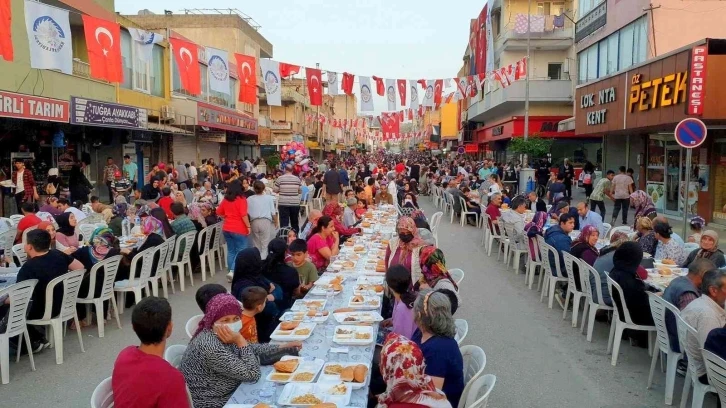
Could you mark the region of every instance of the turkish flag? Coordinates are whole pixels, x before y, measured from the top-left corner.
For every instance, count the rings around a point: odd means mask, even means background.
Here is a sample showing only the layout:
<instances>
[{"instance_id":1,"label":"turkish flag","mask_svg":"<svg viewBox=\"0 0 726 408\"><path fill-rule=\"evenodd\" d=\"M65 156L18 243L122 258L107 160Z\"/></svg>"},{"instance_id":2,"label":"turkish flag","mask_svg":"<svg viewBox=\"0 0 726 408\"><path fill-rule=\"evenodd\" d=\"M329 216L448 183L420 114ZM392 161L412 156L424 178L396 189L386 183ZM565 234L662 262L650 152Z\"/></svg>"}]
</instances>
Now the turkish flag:
<instances>
[{"instance_id":1,"label":"turkish flag","mask_svg":"<svg viewBox=\"0 0 726 408\"><path fill-rule=\"evenodd\" d=\"M408 111L408 118L409 120L413 120L413 110L409 108Z\"/></svg>"},{"instance_id":2,"label":"turkish flag","mask_svg":"<svg viewBox=\"0 0 726 408\"><path fill-rule=\"evenodd\" d=\"M13 61L14 56L14 52L11 33L12 19L12 9L10 0L0 0L0 57L7 61Z\"/></svg>"},{"instance_id":3,"label":"turkish flag","mask_svg":"<svg viewBox=\"0 0 726 408\"><path fill-rule=\"evenodd\" d=\"M397 81L397 85L399 93L400 100L401 102L401 106L406 106L406 97L407 81L404 79L398 79Z\"/></svg>"},{"instance_id":4,"label":"turkish flag","mask_svg":"<svg viewBox=\"0 0 726 408\"><path fill-rule=\"evenodd\" d=\"M90 76L93 78L110 82L123 82L123 75L121 51L120 28L119 24L114 22L97 18L87 15L82 16L84 26L85 36L90 68Z\"/></svg>"},{"instance_id":5,"label":"turkish flag","mask_svg":"<svg viewBox=\"0 0 726 408\"><path fill-rule=\"evenodd\" d=\"M385 133L394 134L398 134L400 130L400 123L398 119L398 112L383 112L380 118L381 126L381 130L385 135Z\"/></svg>"},{"instance_id":6,"label":"turkish flag","mask_svg":"<svg viewBox=\"0 0 726 408\"><path fill-rule=\"evenodd\" d=\"M427 83L426 79L420 79L416 82L420 84L425 91L427 88Z\"/></svg>"},{"instance_id":7,"label":"turkish flag","mask_svg":"<svg viewBox=\"0 0 726 408\"><path fill-rule=\"evenodd\" d=\"M301 68L300 66L280 62L279 65L280 72L280 76L283 78L299 73L299 72ZM319 74L317 78L320 78Z\"/></svg>"},{"instance_id":8,"label":"turkish flag","mask_svg":"<svg viewBox=\"0 0 726 408\"><path fill-rule=\"evenodd\" d=\"M434 100L435 104L440 105L442 100L443 83L443 79L436 79L434 83Z\"/></svg>"},{"instance_id":9,"label":"turkish flag","mask_svg":"<svg viewBox=\"0 0 726 408\"><path fill-rule=\"evenodd\" d=\"M404 111L402 110L398 112L398 116L399 122L403 122L404 120Z\"/></svg>"},{"instance_id":10,"label":"turkish flag","mask_svg":"<svg viewBox=\"0 0 726 408\"><path fill-rule=\"evenodd\" d=\"M418 111L418 115L419 117L423 117L424 115L424 109L423 105L419 105Z\"/></svg>"},{"instance_id":11,"label":"turkish flag","mask_svg":"<svg viewBox=\"0 0 726 408\"><path fill-rule=\"evenodd\" d=\"M322 95L321 72L319 69L309 68L305 68L306 72L308 90L310 97L310 101L311 105L316 106L322 106L322 102L323 98Z\"/></svg>"},{"instance_id":12,"label":"turkish flag","mask_svg":"<svg viewBox=\"0 0 726 408\"><path fill-rule=\"evenodd\" d=\"M236 60L237 70L240 86L239 95L238 100L243 103L256 104L257 102L257 82L255 57L236 53L234 55Z\"/></svg>"},{"instance_id":13,"label":"turkish flag","mask_svg":"<svg viewBox=\"0 0 726 408\"><path fill-rule=\"evenodd\" d=\"M182 39L170 37L169 41L172 46L173 53L175 62L179 72L182 88L193 95L199 95L201 92L201 79L198 58L198 48L196 44Z\"/></svg>"},{"instance_id":14,"label":"turkish flag","mask_svg":"<svg viewBox=\"0 0 726 408\"><path fill-rule=\"evenodd\" d=\"M342 89L346 95L353 95L354 75L346 72L343 73L342 85Z\"/></svg>"},{"instance_id":15,"label":"turkish flag","mask_svg":"<svg viewBox=\"0 0 726 408\"><path fill-rule=\"evenodd\" d=\"M381 96L384 96L385 92L385 87L383 78L378 77L376 76L372 76L372 78L376 83L376 93Z\"/></svg>"}]
</instances>

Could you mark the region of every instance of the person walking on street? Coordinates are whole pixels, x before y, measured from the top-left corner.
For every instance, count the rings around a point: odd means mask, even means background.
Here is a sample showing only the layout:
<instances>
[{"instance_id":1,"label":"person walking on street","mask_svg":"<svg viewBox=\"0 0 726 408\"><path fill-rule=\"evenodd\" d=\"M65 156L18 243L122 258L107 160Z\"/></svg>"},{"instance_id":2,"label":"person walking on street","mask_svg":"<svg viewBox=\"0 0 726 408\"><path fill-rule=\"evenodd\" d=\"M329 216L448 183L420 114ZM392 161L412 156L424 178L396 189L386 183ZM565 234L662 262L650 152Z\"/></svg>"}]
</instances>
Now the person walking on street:
<instances>
[{"instance_id":1,"label":"person walking on street","mask_svg":"<svg viewBox=\"0 0 726 408\"><path fill-rule=\"evenodd\" d=\"M324 184L324 188L326 195L326 202L338 202L339 198L339 194L343 192L343 185L342 181L340 177L340 173L337 171L335 162L331 162L329 170L325 172L323 180Z\"/></svg>"},{"instance_id":2,"label":"person walking on street","mask_svg":"<svg viewBox=\"0 0 726 408\"><path fill-rule=\"evenodd\" d=\"M114 162L112 157L108 157L106 167L105 165L103 173L104 175L104 181L107 187L109 198L109 203L113 204L113 197L114 197L112 184L114 183L115 179L115 173L120 170Z\"/></svg>"},{"instance_id":3,"label":"person walking on street","mask_svg":"<svg viewBox=\"0 0 726 408\"><path fill-rule=\"evenodd\" d=\"M193 185L197 183L197 170L196 166L195 161L191 161L190 165L188 167L188 174L190 181L190 190L193 186Z\"/></svg>"},{"instance_id":4,"label":"person walking on street","mask_svg":"<svg viewBox=\"0 0 726 408\"><path fill-rule=\"evenodd\" d=\"M565 158L562 165L559 170L559 173L564 176L565 193L565 197L569 200L572 196L572 182L575 176L574 167L569 163L569 159Z\"/></svg>"},{"instance_id":5,"label":"person walking on street","mask_svg":"<svg viewBox=\"0 0 726 408\"><path fill-rule=\"evenodd\" d=\"M12 180L16 187L15 192L15 199L18 213L21 213L22 204L26 202L32 202L38 199L37 187L32 172L25 168L25 164L23 159L15 159L14 165L16 170L12 175Z\"/></svg>"},{"instance_id":6,"label":"person walking on street","mask_svg":"<svg viewBox=\"0 0 726 408\"><path fill-rule=\"evenodd\" d=\"M181 161L177 161L177 165L175 169L177 173L176 183L180 184L186 184L188 188L189 186L189 177L188 173L187 168Z\"/></svg>"},{"instance_id":7,"label":"person walking on street","mask_svg":"<svg viewBox=\"0 0 726 408\"><path fill-rule=\"evenodd\" d=\"M227 256L227 262L229 270L228 279L231 281L232 274L235 269L235 261L238 253L243 250L249 247L249 242L248 238L251 226L248 214L248 205L247 200L242 193L242 186L238 179L229 184L224 198L217 208L217 215L223 218L223 222L222 231L228 247Z\"/></svg>"},{"instance_id":8,"label":"person walking on street","mask_svg":"<svg viewBox=\"0 0 726 408\"><path fill-rule=\"evenodd\" d=\"M138 168L135 162L131 162L131 158L128 154L124 156L123 172L125 178L128 179L131 184L132 191L135 191L137 189L138 173Z\"/></svg>"},{"instance_id":9,"label":"person walking on street","mask_svg":"<svg viewBox=\"0 0 726 408\"><path fill-rule=\"evenodd\" d=\"M299 232L299 222L300 206L302 187L302 182L298 177L292 174L293 166L289 164L285 166L285 174L277 178L274 185L274 191L279 192L278 203L278 208L281 228L289 225L296 233Z\"/></svg>"},{"instance_id":10,"label":"person walking on street","mask_svg":"<svg viewBox=\"0 0 726 408\"><path fill-rule=\"evenodd\" d=\"M615 203L614 206L614 211L612 219L612 224L615 225L616 220L621 209L622 209L622 224L627 226L627 219L630 202L630 196L633 192L633 179L627 175L625 166L620 166L618 175L613 177L611 191Z\"/></svg>"},{"instance_id":11,"label":"person walking on street","mask_svg":"<svg viewBox=\"0 0 726 408\"><path fill-rule=\"evenodd\" d=\"M612 187L612 181L615 176L614 171L608 170L605 177L597 181L590 195L590 207L594 213L596 209L599 209L602 219L605 220L606 210L604 200L605 195L613 201L615 200L611 191Z\"/></svg>"}]
</instances>

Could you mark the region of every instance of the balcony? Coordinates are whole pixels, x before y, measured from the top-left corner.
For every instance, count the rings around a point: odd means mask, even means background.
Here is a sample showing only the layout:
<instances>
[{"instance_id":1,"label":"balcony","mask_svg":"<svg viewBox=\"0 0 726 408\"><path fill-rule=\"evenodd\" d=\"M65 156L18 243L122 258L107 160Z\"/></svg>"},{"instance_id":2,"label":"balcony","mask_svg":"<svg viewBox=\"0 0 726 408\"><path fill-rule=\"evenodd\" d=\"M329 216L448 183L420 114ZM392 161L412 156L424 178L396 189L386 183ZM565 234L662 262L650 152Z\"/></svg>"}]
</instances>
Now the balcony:
<instances>
[{"instance_id":1,"label":"balcony","mask_svg":"<svg viewBox=\"0 0 726 408\"><path fill-rule=\"evenodd\" d=\"M91 77L90 72L90 66L88 63L84 62L77 58L73 58L72 72L74 76L85 78L105 83L109 83L107 81L96 79Z\"/></svg>"},{"instance_id":2,"label":"balcony","mask_svg":"<svg viewBox=\"0 0 726 408\"><path fill-rule=\"evenodd\" d=\"M475 122L484 122L504 115L508 112L523 109L525 98L525 80L520 80L505 88L500 87L484 95L483 99L476 102L472 102L468 110L468 119ZM545 103L568 105L573 102L573 88L571 80L530 80L530 103Z\"/></svg>"},{"instance_id":3,"label":"balcony","mask_svg":"<svg viewBox=\"0 0 726 408\"><path fill-rule=\"evenodd\" d=\"M534 32L530 33L530 45L532 50L545 51L560 51L567 50L574 45L574 25L569 19L565 18L564 28L553 28L553 16L545 16L545 31L536 33ZM510 20L501 30L494 43L495 55L495 59L499 59L502 52L509 51L523 51L527 49L527 33L518 33L514 31L515 25L516 15L512 15Z\"/></svg>"}]
</instances>

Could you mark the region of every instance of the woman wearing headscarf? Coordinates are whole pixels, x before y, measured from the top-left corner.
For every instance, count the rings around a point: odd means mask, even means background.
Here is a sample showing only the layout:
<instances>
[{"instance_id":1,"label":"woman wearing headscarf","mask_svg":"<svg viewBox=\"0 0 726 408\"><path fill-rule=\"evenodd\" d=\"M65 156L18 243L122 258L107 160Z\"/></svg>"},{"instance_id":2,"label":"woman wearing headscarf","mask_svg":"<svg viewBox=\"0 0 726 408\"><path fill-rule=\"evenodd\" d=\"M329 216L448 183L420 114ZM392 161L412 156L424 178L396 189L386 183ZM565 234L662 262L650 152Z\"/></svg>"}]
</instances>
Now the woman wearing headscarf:
<instances>
[{"instance_id":1,"label":"woman wearing headscarf","mask_svg":"<svg viewBox=\"0 0 726 408\"><path fill-rule=\"evenodd\" d=\"M386 391L378 396L378 408L424 407L435 408L452 408L451 404L444 393L436 388L432 378L425 373L426 367L423 353L418 345L405 337L395 333L391 333L386 338L381 353L380 370L386 385Z\"/></svg>"},{"instance_id":2,"label":"woman wearing headscarf","mask_svg":"<svg viewBox=\"0 0 726 408\"><path fill-rule=\"evenodd\" d=\"M74 164L71 168L69 176L69 180L70 200L74 202L78 200L84 204L88 203L89 199L88 197L93 188L93 186L82 172L80 164Z\"/></svg>"},{"instance_id":3,"label":"woman wearing headscarf","mask_svg":"<svg viewBox=\"0 0 726 408\"><path fill-rule=\"evenodd\" d=\"M264 265L258 249L253 247L244 249L238 253L233 274L231 294L242 302L242 293L245 288L253 286L260 287L268 291L267 303L263 311L255 316L258 330L258 337L260 342L269 342L270 336L276 326L276 320L279 316L280 312L275 301L281 300L283 296L283 291L263 275L263 271Z\"/></svg>"},{"instance_id":4,"label":"woman wearing headscarf","mask_svg":"<svg viewBox=\"0 0 726 408\"><path fill-rule=\"evenodd\" d=\"M599 230L593 225L586 225L580 232L580 234L576 240L572 244L570 252L574 257L582 259L588 264L592 266L599 256L599 252L596 246L599 236Z\"/></svg>"},{"instance_id":5,"label":"woman wearing headscarf","mask_svg":"<svg viewBox=\"0 0 726 408\"><path fill-rule=\"evenodd\" d=\"M418 282L414 282L418 288L418 290L431 288L436 291L446 289L451 291L456 294L458 304L461 304L461 299L458 292L458 286L448 271L444 255L441 250L433 246L425 246L420 253L420 264L422 275Z\"/></svg>"},{"instance_id":6,"label":"woman wearing headscarf","mask_svg":"<svg viewBox=\"0 0 726 408\"><path fill-rule=\"evenodd\" d=\"M123 221L128 211L128 205L125 198L120 195L116 197L114 206L112 210L113 215L111 219L108 224L108 226L111 230L115 236L122 236L123 234L122 227Z\"/></svg>"},{"instance_id":7,"label":"woman wearing headscarf","mask_svg":"<svg viewBox=\"0 0 726 408\"><path fill-rule=\"evenodd\" d=\"M628 235L621 231L615 231L610 238L610 244L602 249L599 256L592 266L599 273L599 281L603 302L609 306L612 306L612 298L607 283L607 277L606 272L608 273L614 269L614 253L622 244L628 241ZM589 278L590 285L593 292L593 296L596 296L596 283L593 275L590 273Z\"/></svg>"},{"instance_id":8,"label":"woman wearing headscarf","mask_svg":"<svg viewBox=\"0 0 726 408\"><path fill-rule=\"evenodd\" d=\"M56 230L56 242L67 248L78 248L80 245L78 237L75 229L77 224L76 216L71 212L65 212L55 218L58 227Z\"/></svg>"},{"instance_id":9,"label":"woman wearing headscarf","mask_svg":"<svg viewBox=\"0 0 726 408\"><path fill-rule=\"evenodd\" d=\"M411 271L413 283L422 278L422 273L420 265L420 251L427 244L424 240L420 238L415 222L411 217L404 216L399 218L396 229L398 236L390 239L388 247L386 250L385 261L386 268L398 264L402 265Z\"/></svg>"},{"instance_id":10,"label":"woman wearing headscarf","mask_svg":"<svg viewBox=\"0 0 726 408\"><path fill-rule=\"evenodd\" d=\"M681 267L687 268L695 259L703 258L711 260L717 268L723 268L726 264L726 259L723 252L718 248L719 240L719 236L717 232L713 230L706 230L701 233L700 239L699 248L694 250L687 256L686 260Z\"/></svg>"},{"instance_id":11,"label":"woman wearing headscarf","mask_svg":"<svg viewBox=\"0 0 726 408\"><path fill-rule=\"evenodd\" d=\"M544 228L547 223L548 217L547 212L541 211L537 211L534 215L531 221L525 225L524 230L528 238L536 238L536 236L544 236ZM535 240L529 240L529 247L530 255L531 259L539 259L538 253L539 249L533 241L537 241Z\"/></svg>"},{"instance_id":12,"label":"woman wearing headscarf","mask_svg":"<svg viewBox=\"0 0 726 408\"><path fill-rule=\"evenodd\" d=\"M302 344L297 342L280 345L247 343L240 333L242 328L241 315L242 311L241 306L234 296L227 294L220 294L213 297L206 306L205 313L185 352L179 367L187 382L194 406L198 408L216 408L224 406L241 383L256 383L261 377L260 365L272 363L264 355L271 353L291 354L296 355Z\"/></svg>"},{"instance_id":13,"label":"woman wearing headscarf","mask_svg":"<svg viewBox=\"0 0 726 408\"><path fill-rule=\"evenodd\" d=\"M179 191L174 192L174 201L182 203L182 206L183 204L186 209L187 205L187 201L183 192L178 190Z\"/></svg>"},{"instance_id":14,"label":"woman wearing headscarf","mask_svg":"<svg viewBox=\"0 0 726 408\"><path fill-rule=\"evenodd\" d=\"M323 210L323 215L331 217L335 226L335 229L338 233L340 237L340 243L344 242L347 238L353 235L361 232L361 228L354 227L348 228L344 226L342 222L343 209L337 202L333 202L326 205Z\"/></svg>"},{"instance_id":15,"label":"woman wearing headscarf","mask_svg":"<svg viewBox=\"0 0 726 408\"><path fill-rule=\"evenodd\" d=\"M118 247L118 243L113 233L109 228L102 227L96 229L92 234L89 240L90 245L79 249L72 254L74 258L82 263L86 271L79 290L79 297L87 297L89 293L90 277L90 271L98 262L121 254ZM96 275L95 286L93 290L93 296L96 297L100 296L103 288L104 272L103 268L99 268ZM86 313L85 305L79 304L77 308L79 315L79 320L84 320ZM106 305L103 309L108 309Z\"/></svg>"},{"instance_id":16,"label":"woman wearing headscarf","mask_svg":"<svg viewBox=\"0 0 726 408\"><path fill-rule=\"evenodd\" d=\"M281 288L282 292L282 298L274 300L280 310L288 310L292 305L294 297L299 296L300 280L297 270L293 267L285 263L285 257L288 245L286 239L282 238L277 238L269 242L267 249L267 257L264 263L263 275L267 278L277 287Z\"/></svg>"},{"instance_id":17,"label":"woman wearing headscarf","mask_svg":"<svg viewBox=\"0 0 726 408\"><path fill-rule=\"evenodd\" d=\"M163 209L159 208L154 208L149 211L150 218L154 220L148 224L145 224L144 229L149 228L153 228L152 232L156 233L162 237L162 238L166 239L174 235L174 232L168 219L166 213ZM149 234L145 231L143 231L145 235Z\"/></svg>"},{"instance_id":18,"label":"woman wearing headscarf","mask_svg":"<svg viewBox=\"0 0 726 408\"><path fill-rule=\"evenodd\" d=\"M423 211L419 210L412 211L411 217L414 221L418 229L419 235L428 245L435 245L436 241L434 237L429 224Z\"/></svg>"},{"instance_id":19,"label":"woman wearing headscarf","mask_svg":"<svg viewBox=\"0 0 726 408\"><path fill-rule=\"evenodd\" d=\"M56 237L56 230L53 223L47 221L43 221L37 225L37 229L41 230L45 230L49 233L51 240L50 249L56 249L70 256L76 250L75 248L67 247L57 242Z\"/></svg>"},{"instance_id":20,"label":"woman wearing headscarf","mask_svg":"<svg viewBox=\"0 0 726 408\"><path fill-rule=\"evenodd\" d=\"M141 231L145 237L144 242L138 247L132 249L126 248L120 250L123 257L117 273L116 281L125 280L129 279L130 275L130 268L133 257L147 249L155 247L164 243L165 239L164 224L156 217L160 215L159 212L165 216L164 210L157 208L150 211L148 216L142 218L141 224ZM158 253L154 257L153 262L154 266L158 264ZM152 266L152 276L156 275L156 268ZM138 267L143 265L143 260L140 260ZM156 216L152 214L156 211Z\"/></svg>"},{"instance_id":21,"label":"woman wearing headscarf","mask_svg":"<svg viewBox=\"0 0 726 408\"><path fill-rule=\"evenodd\" d=\"M631 207L635 209L634 222L633 228L636 229L639 218L644 217L654 220L657 216L657 211L651 197L644 190L637 190L630 195L630 201Z\"/></svg>"}]
</instances>

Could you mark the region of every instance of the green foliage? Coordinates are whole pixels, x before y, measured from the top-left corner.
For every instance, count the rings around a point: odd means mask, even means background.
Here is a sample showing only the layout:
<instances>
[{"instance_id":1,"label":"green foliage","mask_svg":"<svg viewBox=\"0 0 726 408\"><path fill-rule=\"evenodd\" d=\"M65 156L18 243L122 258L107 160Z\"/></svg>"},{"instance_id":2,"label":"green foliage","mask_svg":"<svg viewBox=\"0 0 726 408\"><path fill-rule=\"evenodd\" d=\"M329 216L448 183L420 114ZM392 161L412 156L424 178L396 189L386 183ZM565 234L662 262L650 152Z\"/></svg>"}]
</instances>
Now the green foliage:
<instances>
[{"instance_id":1,"label":"green foliage","mask_svg":"<svg viewBox=\"0 0 726 408\"><path fill-rule=\"evenodd\" d=\"M268 169L275 169L279 167L281 160L281 159L279 154L273 154L264 158L264 160L266 164Z\"/></svg>"},{"instance_id":2,"label":"green foliage","mask_svg":"<svg viewBox=\"0 0 726 408\"><path fill-rule=\"evenodd\" d=\"M526 140L522 137L516 137L511 139L509 144L508 149L514 152L528 155L531 158L544 157L548 152L549 154L554 139L540 137L536 135L532 135Z\"/></svg>"}]
</instances>

